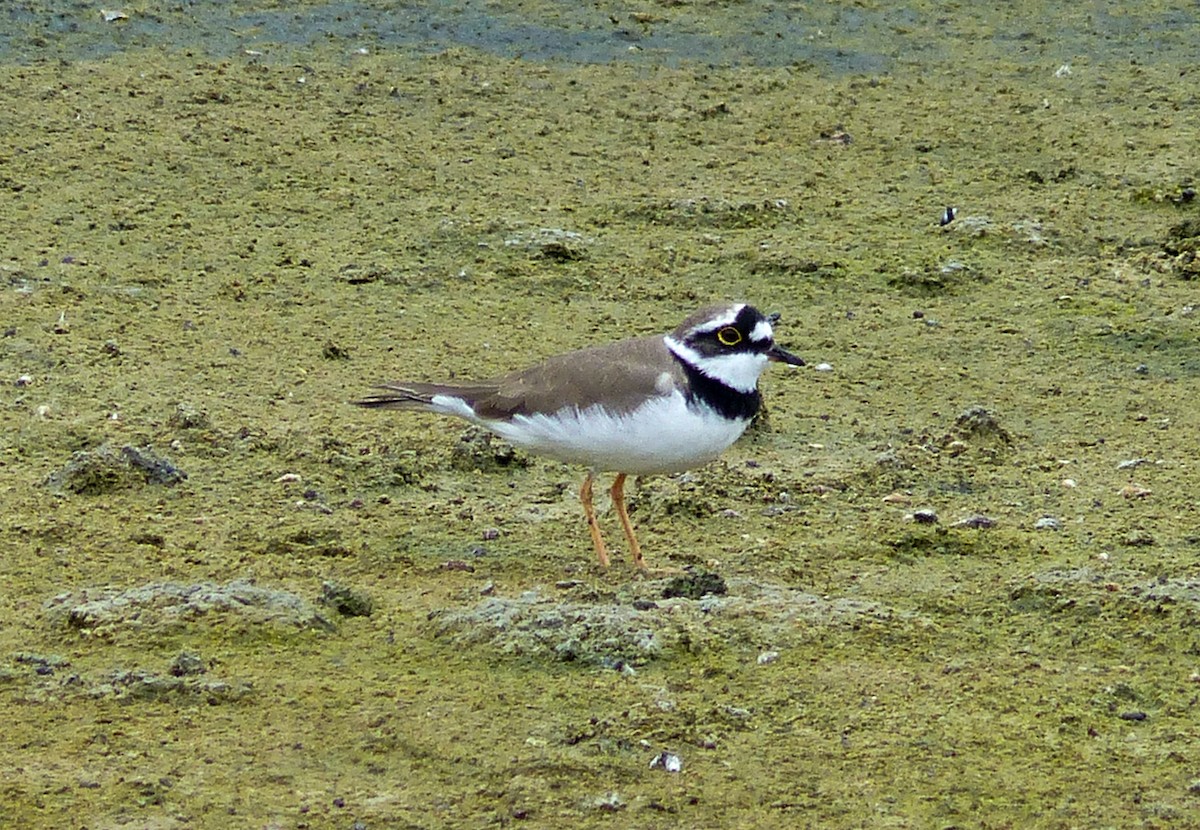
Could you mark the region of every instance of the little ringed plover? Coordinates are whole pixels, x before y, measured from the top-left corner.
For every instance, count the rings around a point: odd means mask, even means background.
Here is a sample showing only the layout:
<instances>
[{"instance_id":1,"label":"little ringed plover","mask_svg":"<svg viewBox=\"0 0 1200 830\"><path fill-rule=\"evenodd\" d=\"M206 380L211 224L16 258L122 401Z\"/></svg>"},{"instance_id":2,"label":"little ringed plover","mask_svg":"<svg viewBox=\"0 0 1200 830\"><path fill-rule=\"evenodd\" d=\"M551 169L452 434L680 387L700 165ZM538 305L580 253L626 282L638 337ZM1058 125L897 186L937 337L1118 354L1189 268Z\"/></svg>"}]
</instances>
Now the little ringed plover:
<instances>
[{"instance_id":1,"label":"little ringed plover","mask_svg":"<svg viewBox=\"0 0 1200 830\"><path fill-rule=\"evenodd\" d=\"M706 307L689 316L672 333L629 339L554 356L528 368L488 380L458 383L394 382L375 387L383 391L354 402L363 407L426 411L456 416L486 428L521 449L589 468L579 494L600 565L608 567L609 559L592 504L594 474L604 470L617 474L610 493L637 568L647 568L625 506L624 485L627 475L678 473L711 461L741 436L761 406L757 380L770 360L801 367L805 361L774 343L772 325L779 315L765 315L745 303Z\"/></svg>"}]
</instances>

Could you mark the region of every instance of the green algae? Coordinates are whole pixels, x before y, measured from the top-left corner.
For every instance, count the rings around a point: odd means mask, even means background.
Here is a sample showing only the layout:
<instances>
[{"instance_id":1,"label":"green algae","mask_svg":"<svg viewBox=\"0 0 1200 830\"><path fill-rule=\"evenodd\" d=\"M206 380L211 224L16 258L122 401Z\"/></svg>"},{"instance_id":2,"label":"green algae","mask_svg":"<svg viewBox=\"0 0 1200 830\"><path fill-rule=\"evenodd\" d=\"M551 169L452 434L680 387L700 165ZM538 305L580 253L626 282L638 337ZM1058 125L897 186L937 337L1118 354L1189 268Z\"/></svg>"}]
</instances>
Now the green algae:
<instances>
[{"instance_id":1,"label":"green algae","mask_svg":"<svg viewBox=\"0 0 1200 830\"><path fill-rule=\"evenodd\" d=\"M312 48L302 66L261 56L202 57L169 49L5 68L3 387L0 695L13 718L0 743L10 826L96 825L475 826L500 823L661 826L1183 826L1199 804L1196 710L1195 299L1179 231L1196 207L1178 195L1195 183L1193 94L1170 61L1073 60L1073 71L1044 38L1016 59L992 43L974 61L901 62L888 74L839 76L813 68L544 64L456 49L429 56ZM438 619L537 590L560 608L620 608L662 593L621 563L599 574L575 499L581 471L484 447L456 423L359 411L347 403L386 378L485 375L579 345L669 328L699 303L739 296L783 313L779 339L825 372L772 371L764 380L770 420L705 471L641 483L630 501L651 565L713 567L741 598L738 580L886 613L788 617L768 604L694 630L631 672L439 635ZM317 600L326 581L371 598L372 615L339 618L336 630L256 630L197 619L180 630L97 637L59 624L45 604L67 591L242 579ZM93 493L56 493L43 482L77 453L105 446L156 446L189 476L171 487L135 480ZM247 694L88 694L86 690L165 677L183 649L202 655L209 680ZM959 13L931 32L972 42L996 21ZM679 775L649 766L662 750L682 756ZM913 523L915 509L936 510L939 525ZM947 202L960 208L955 223L936 224ZM978 514L992 527L953 527Z\"/></svg>"}]
</instances>

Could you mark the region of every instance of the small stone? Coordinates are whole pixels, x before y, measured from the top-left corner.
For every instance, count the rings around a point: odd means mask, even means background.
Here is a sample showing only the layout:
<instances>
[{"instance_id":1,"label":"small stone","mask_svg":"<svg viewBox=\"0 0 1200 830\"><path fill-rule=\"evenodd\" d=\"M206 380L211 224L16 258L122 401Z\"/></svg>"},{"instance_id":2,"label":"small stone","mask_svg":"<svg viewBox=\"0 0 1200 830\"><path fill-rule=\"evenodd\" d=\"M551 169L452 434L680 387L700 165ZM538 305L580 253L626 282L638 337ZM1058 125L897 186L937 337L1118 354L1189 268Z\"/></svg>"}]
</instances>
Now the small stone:
<instances>
[{"instance_id":1,"label":"small stone","mask_svg":"<svg viewBox=\"0 0 1200 830\"><path fill-rule=\"evenodd\" d=\"M926 508L915 511L905 518L919 524L928 524L930 525L939 523L939 518L934 510Z\"/></svg>"},{"instance_id":2,"label":"small stone","mask_svg":"<svg viewBox=\"0 0 1200 830\"><path fill-rule=\"evenodd\" d=\"M779 658L781 654L777 651L771 650L760 653L757 658L757 665L765 665L776 662Z\"/></svg>"},{"instance_id":3,"label":"small stone","mask_svg":"<svg viewBox=\"0 0 1200 830\"><path fill-rule=\"evenodd\" d=\"M1034 530L1059 530L1061 527L1061 523L1057 518L1049 516L1043 516L1036 521L1034 525Z\"/></svg>"},{"instance_id":4,"label":"small stone","mask_svg":"<svg viewBox=\"0 0 1200 830\"><path fill-rule=\"evenodd\" d=\"M1006 444L1012 443L1012 437L1001 424L996 414L981 406L976 405L969 408L961 413L955 420L955 426L961 437L980 438L991 439Z\"/></svg>"},{"instance_id":5,"label":"small stone","mask_svg":"<svg viewBox=\"0 0 1200 830\"><path fill-rule=\"evenodd\" d=\"M183 651L172 660L169 669L170 674L176 677L192 676L206 673L206 668L204 662L200 655L193 652Z\"/></svg>"},{"instance_id":6,"label":"small stone","mask_svg":"<svg viewBox=\"0 0 1200 830\"><path fill-rule=\"evenodd\" d=\"M982 514L976 514L955 522L951 527L961 527L975 529L986 529L994 527L996 523L992 518Z\"/></svg>"},{"instance_id":7,"label":"small stone","mask_svg":"<svg viewBox=\"0 0 1200 830\"><path fill-rule=\"evenodd\" d=\"M1120 495L1126 499L1130 500L1148 497L1152 492L1151 490L1135 483L1131 483L1120 490Z\"/></svg>"},{"instance_id":8,"label":"small stone","mask_svg":"<svg viewBox=\"0 0 1200 830\"><path fill-rule=\"evenodd\" d=\"M945 449L952 457L956 457L964 453L969 449L969 445L960 440L953 440L946 444Z\"/></svg>"}]
</instances>

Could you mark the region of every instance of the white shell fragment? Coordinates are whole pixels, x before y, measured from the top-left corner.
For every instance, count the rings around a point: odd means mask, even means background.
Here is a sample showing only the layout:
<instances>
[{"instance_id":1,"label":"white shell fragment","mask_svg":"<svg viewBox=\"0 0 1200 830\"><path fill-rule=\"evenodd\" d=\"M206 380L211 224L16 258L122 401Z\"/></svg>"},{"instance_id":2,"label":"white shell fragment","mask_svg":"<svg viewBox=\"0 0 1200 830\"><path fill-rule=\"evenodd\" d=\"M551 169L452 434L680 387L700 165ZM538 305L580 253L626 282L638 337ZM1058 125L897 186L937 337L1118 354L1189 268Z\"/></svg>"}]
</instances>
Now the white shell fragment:
<instances>
[{"instance_id":1,"label":"white shell fragment","mask_svg":"<svg viewBox=\"0 0 1200 830\"><path fill-rule=\"evenodd\" d=\"M678 755L664 751L653 758L648 766L652 769L661 768L670 773L677 773L681 771L682 767L682 760Z\"/></svg>"}]
</instances>

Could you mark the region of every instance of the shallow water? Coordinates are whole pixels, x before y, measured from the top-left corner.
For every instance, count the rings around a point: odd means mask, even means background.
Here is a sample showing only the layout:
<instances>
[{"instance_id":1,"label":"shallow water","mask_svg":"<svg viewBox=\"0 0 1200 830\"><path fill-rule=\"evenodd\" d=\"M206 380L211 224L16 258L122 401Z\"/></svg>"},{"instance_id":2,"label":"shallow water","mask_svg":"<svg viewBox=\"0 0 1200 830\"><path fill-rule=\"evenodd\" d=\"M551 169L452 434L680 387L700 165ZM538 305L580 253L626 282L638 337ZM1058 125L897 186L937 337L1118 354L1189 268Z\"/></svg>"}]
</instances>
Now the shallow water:
<instances>
[{"instance_id":1,"label":"shallow water","mask_svg":"<svg viewBox=\"0 0 1200 830\"><path fill-rule=\"evenodd\" d=\"M474 826L498 823L661 826L1185 826L1197 806L1197 621L1195 244L1194 10L1162 6L959 9L754 5L563 11L554 7L465 5L457 15L363 3L353 15L275 7L142 4L105 26L90 6L10 5L2 98L2 327L0 694L12 724L0 740L10 826L229 826ZM712 570L729 586L725 598L662 599L664 583L596 568L576 497L582 471L486 446L455 422L361 411L347 404L381 379L486 376L576 346L671 328L698 305L734 296L783 313L777 335L811 367L764 376L770 419L707 469L641 482L631 508L651 565ZM179 602L178 596L244 596L248 579L298 614L262 618L246 600ZM371 616L345 617L316 601L326 580L370 598ZM61 613L74 600L112 594L134 611ZM650 766L662 751L680 755L681 773ZM106 468L129 445L146 464ZM173 485L145 475L159 468L188 474Z\"/></svg>"},{"instance_id":2,"label":"shallow water","mask_svg":"<svg viewBox=\"0 0 1200 830\"><path fill-rule=\"evenodd\" d=\"M154 47L197 51L224 58L261 46L299 58L305 50L325 45L426 53L467 46L497 56L538 62L601 63L627 62L647 66L699 65L777 67L807 65L841 74L885 72L906 64L968 64L997 57L1037 60L1049 50L1063 57L1187 65L1191 33L1197 24L1196 9L1165 4L1016 3L951 10L926 5L748 2L702 5L679 4L643 9L548 3L434 2L399 3L388 0L357 2L155 2L99 8L71 0L27 0L6 5L7 25L0 30L0 60L97 59L131 49Z\"/></svg>"}]
</instances>

